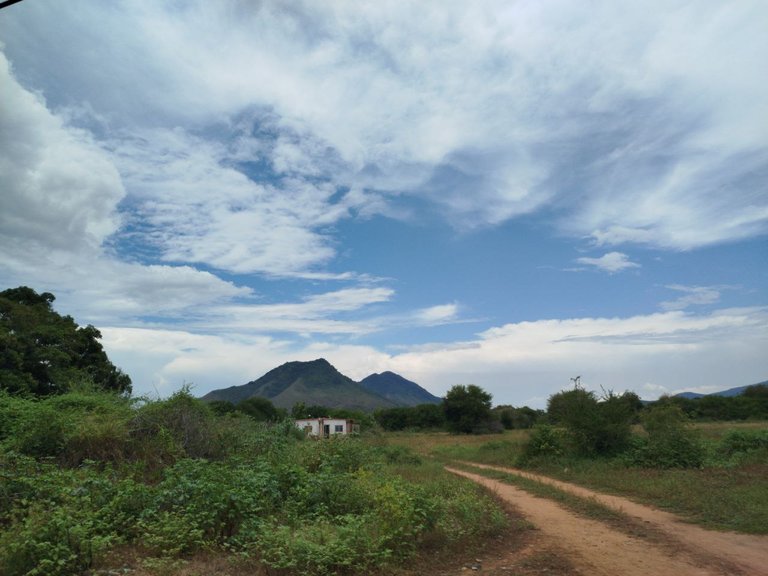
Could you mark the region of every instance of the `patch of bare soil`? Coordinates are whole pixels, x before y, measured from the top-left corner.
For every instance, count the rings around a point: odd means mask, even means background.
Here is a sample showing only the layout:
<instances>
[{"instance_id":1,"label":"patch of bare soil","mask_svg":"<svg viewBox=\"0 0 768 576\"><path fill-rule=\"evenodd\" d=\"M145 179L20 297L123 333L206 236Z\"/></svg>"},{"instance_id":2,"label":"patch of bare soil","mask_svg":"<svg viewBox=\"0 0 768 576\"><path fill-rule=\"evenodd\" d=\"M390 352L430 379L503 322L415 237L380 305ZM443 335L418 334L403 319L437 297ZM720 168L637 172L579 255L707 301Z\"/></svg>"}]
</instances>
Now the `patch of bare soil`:
<instances>
[{"instance_id":1,"label":"patch of bare soil","mask_svg":"<svg viewBox=\"0 0 768 576\"><path fill-rule=\"evenodd\" d=\"M550 500L537 497L508 484L464 471L450 468L448 470L485 486L520 510L540 531L542 544L565 553L572 563L575 574L643 576L648 575L672 575L676 576L713 575L768 576L768 537L710 531L685 523L672 514L637 504L626 499L599 493L580 487L518 470L491 466L473 465L479 467L488 468L522 476L552 485L581 497L590 498L650 525L656 531L667 535L668 541L663 543L638 537L613 529L598 521L579 517Z\"/></svg>"}]
</instances>

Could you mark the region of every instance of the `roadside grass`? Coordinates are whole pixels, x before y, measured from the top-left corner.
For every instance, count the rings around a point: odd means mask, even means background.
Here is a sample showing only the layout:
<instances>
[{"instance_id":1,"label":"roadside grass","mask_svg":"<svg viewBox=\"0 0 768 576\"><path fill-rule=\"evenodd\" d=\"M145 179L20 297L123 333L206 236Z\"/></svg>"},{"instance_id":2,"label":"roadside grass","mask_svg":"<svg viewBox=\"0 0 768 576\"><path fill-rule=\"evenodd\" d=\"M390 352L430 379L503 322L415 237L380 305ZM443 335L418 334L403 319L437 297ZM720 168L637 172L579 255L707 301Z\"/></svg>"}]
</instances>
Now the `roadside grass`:
<instances>
[{"instance_id":1,"label":"roadside grass","mask_svg":"<svg viewBox=\"0 0 768 576\"><path fill-rule=\"evenodd\" d=\"M607 460L585 461L573 460L564 465L552 463L535 467L535 472L604 492L625 496L639 502L656 506L681 515L686 520L715 529L726 530L755 534L768 534L768 453L762 451L735 467L708 467L701 469L676 469L664 470L626 467L622 464Z\"/></svg>"},{"instance_id":2,"label":"roadside grass","mask_svg":"<svg viewBox=\"0 0 768 576\"><path fill-rule=\"evenodd\" d=\"M768 449L764 448L744 453L725 454L722 449L725 440L734 432L761 433L768 430L768 422L719 422L694 424L706 448L705 466L698 469L659 469L630 466L620 459L597 459L563 458L536 461L525 469L600 491L628 497L638 502L659 507L678 514L686 520L714 529L756 534L768 534ZM413 451L445 462L457 460L511 467L516 466L528 435L528 431L514 430L499 434L479 436L462 436L434 433L385 435L387 443L410 447Z\"/></svg>"}]
</instances>

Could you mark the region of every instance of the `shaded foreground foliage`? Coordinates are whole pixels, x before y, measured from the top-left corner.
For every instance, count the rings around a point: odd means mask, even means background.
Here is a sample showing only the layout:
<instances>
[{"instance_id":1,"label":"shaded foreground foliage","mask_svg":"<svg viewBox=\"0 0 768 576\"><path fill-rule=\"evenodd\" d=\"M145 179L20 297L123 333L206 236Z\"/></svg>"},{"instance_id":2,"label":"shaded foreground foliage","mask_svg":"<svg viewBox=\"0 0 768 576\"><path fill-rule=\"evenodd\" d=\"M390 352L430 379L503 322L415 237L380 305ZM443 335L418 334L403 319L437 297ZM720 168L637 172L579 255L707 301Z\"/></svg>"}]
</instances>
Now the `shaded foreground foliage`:
<instances>
[{"instance_id":1,"label":"shaded foreground foliage","mask_svg":"<svg viewBox=\"0 0 768 576\"><path fill-rule=\"evenodd\" d=\"M372 445L359 438L307 441L290 421L272 425L260 423L241 413L218 415L184 390L163 401L142 401L91 390L82 390L35 401L0 393L0 573L9 576L79 574L96 567L109 568L110 552L117 547L134 547L144 555L144 569L169 566L199 552L226 554L291 574L347 574L371 572L400 563L426 547L449 547L499 530L506 519L493 502L473 486L442 473L403 449Z\"/></svg>"}]
</instances>

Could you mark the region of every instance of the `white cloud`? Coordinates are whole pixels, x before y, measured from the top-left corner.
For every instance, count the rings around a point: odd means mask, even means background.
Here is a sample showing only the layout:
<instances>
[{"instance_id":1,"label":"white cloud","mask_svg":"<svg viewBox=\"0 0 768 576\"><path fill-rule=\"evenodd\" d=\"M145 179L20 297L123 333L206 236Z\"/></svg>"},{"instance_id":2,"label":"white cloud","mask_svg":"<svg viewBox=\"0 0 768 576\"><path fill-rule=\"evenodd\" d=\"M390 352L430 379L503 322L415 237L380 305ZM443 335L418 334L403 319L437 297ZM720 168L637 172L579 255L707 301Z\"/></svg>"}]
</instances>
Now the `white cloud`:
<instances>
[{"instance_id":1,"label":"white cloud","mask_svg":"<svg viewBox=\"0 0 768 576\"><path fill-rule=\"evenodd\" d=\"M358 3L317 6L310 2L283 3L191 2L183 6L138 2L129 5L31 6L13 13L4 31L9 53L23 65L36 85L73 103L87 102L112 125L133 131L136 125L166 129L181 125L227 131L240 121L256 129L248 138L263 140L257 149L279 173L297 178L329 176L333 184L380 190L378 209L411 195L431 200L458 227L489 226L554 204L564 216L559 228L577 236L590 235L603 244L642 243L664 248L685 249L764 234L768 228L768 204L764 184L767 165L768 83L758 74L767 45L768 9L758 0L723 5L715 0L692 3L661 1L626 7L605 0L586 7L568 2L483 4L402 2L392 6ZM268 242L263 252L227 253L219 246L204 251L197 239L185 235L167 255L213 261L227 269L261 270L278 263L280 250ZM289 212L276 221L309 256L286 264L286 270L305 270L326 263L335 254L327 240L303 215ZM243 232L245 217L223 213L217 224ZM272 114L270 141L257 131L263 120L253 109ZM222 229L212 227L201 236L230 241ZM108 54L114 75L104 76L99 55ZM321 191L314 192L327 209L331 204ZM296 200L297 192L289 185L287 195ZM157 166L148 162L145 177ZM50 57L33 60L41 51Z\"/></svg>"},{"instance_id":2,"label":"white cloud","mask_svg":"<svg viewBox=\"0 0 768 576\"><path fill-rule=\"evenodd\" d=\"M493 328L462 344L436 344L390 355L369 346L317 341L311 342L276 340L263 336L197 335L182 331L115 328L104 329L104 344L112 359L133 375L137 392L150 391L153 384L168 393L185 382L196 382L199 395L216 388L241 384L258 377L283 362L325 357L343 373L358 380L371 373L393 370L429 389L435 395L442 395L454 384L476 383L492 393L496 403L543 405L547 396L569 386L572 375L581 373L583 384L590 389L633 390L650 399L668 391L706 387L718 389L760 381L768 371L764 351L768 343L768 311L764 308L719 310L703 315L670 312L625 318L585 318L523 322Z\"/></svg>"},{"instance_id":3,"label":"white cloud","mask_svg":"<svg viewBox=\"0 0 768 576\"><path fill-rule=\"evenodd\" d=\"M336 189L328 184L314 184L302 178L283 179L278 185L257 184L240 171L228 165L228 150L223 146L177 130L155 130L113 143L115 158L133 198L132 216L142 233L135 233L137 239L155 245L165 261L200 263L236 273L259 273L276 276L313 276L319 273L316 269L336 256L330 238L321 230L348 215L348 205L332 201Z\"/></svg>"},{"instance_id":4,"label":"white cloud","mask_svg":"<svg viewBox=\"0 0 768 576\"><path fill-rule=\"evenodd\" d=\"M713 304L719 301L721 293L722 287L692 286L676 285L665 286L669 289L686 294L674 300L661 302L660 307L664 310L683 310L691 306Z\"/></svg>"},{"instance_id":5,"label":"white cloud","mask_svg":"<svg viewBox=\"0 0 768 576\"><path fill-rule=\"evenodd\" d=\"M689 317L678 310L717 301L705 287L671 288L684 294L661 305L669 313L626 319L582 319L506 325L465 342L435 343L391 356L368 347L302 340L298 343L245 334L260 330L354 336L388 328L459 321L457 303L389 314L380 309L395 298L388 288L360 286L277 303L252 305L253 291L191 266L243 275L365 282L358 271L331 272L340 249L337 226L346 219L377 215L418 220L421 210L437 211L457 228L493 226L538 210L542 224L607 247L635 243L679 251L752 237L768 232L768 132L768 82L759 74L768 45L768 11L760 0L735 3L664 1L620 6L607 0L585 6L561 0L543 3L349 3L205 1L161 3L138 0L129 3L25 2L2 16L0 30L15 76L0 55L0 78L5 88L0 130L14 137L0 140L0 280L52 290L69 313L120 332L125 324L186 319L185 332L133 332L121 349L139 370L164 383L202 373L204 386L214 386L216 370L241 378L260 351L259 367L324 352L352 371L394 369L441 392L464 379L492 387L498 400L518 398L525 386L541 398L589 357L595 382L675 387L674 374L717 384L728 375L750 377L766 367L756 356L764 311L736 311ZM612 273L639 266L621 251L579 262ZM139 341L169 340L169 350L149 368L138 362Z\"/></svg>"},{"instance_id":6,"label":"white cloud","mask_svg":"<svg viewBox=\"0 0 768 576\"><path fill-rule=\"evenodd\" d=\"M429 388L434 393L441 395L453 384L474 382L492 392L496 403L525 403L534 397L544 397L568 386L570 377L581 373L584 386L599 391L601 387L618 391L631 389L653 395L654 391L705 385L723 388L760 380L768 370L763 351L768 343L768 311L764 309L734 309L698 316L675 312L625 318L588 318L517 323L487 330L463 347L452 345L404 353L393 357L390 368ZM649 381L659 388L647 389Z\"/></svg>"},{"instance_id":7,"label":"white cloud","mask_svg":"<svg viewBox=\"0 0 768 576\"><path fill-rule=\"evenodd\" d=\"M368 318L345 318L345 314L358 311L372 305L389 301L394 294L394 290L384 287L356 287L308 296L301 302L291 302L264 304L225 305L212 308L196 327L202 330L215 329L242 332L255 331L260 333L281 332L290 332L308 336L312 334L364 334L380 330L380 320Z\"/></svg>"},{"instance_id":8,"label":"white cloud","mask_svg":"<svg viewBox=\"0 0 768 576\"><path fill-rule=\"evenodd\" d=\"M3 86L3 104L0 109L0 162L0 242L6 252L20 252L31 246L54 252L97 252L103 240L118 229L120 222L116 206L125 194L118 172L105 154L86 131L70 127L58 116L51 113L40 95L29 92L19 85L4 55L0 51L0 82Z\"/></svg>"},{"instance_id":9,"label":"white cloud","mask_svg":"<svg viewBox=\"0 0 768 576\"><path fill-rule=\"evenodd\" d=\"M417 312L416 315L417 319L428 325L436 325L456 321L458 317L459 307L457 303L452 303L448 304L438 305L423 309Z\"/></svg>"},{"instance_id":10,"label":"white cloud","mask_svg":"<svg viewBox=\"0 0 768 576\"><path fill-rule=\"evenodd\" d=\"M582 257L576 260L578 263L596 267L601 270L611 273L619 272L625 270L635 268L640 268L639 264L632 262L626 254L619 252L609 252L598 258Z\"/></svg>"}]
</instances>

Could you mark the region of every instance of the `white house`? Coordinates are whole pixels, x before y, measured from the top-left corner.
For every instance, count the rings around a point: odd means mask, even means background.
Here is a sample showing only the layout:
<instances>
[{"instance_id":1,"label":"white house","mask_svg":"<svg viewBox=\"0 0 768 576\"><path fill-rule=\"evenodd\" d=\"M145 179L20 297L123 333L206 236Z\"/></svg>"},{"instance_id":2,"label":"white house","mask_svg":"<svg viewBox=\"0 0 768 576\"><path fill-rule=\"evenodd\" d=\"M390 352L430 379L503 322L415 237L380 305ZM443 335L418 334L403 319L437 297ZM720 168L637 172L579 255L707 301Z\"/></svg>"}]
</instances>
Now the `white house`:
<instances>
[{"instance_id":1,"label":"white house","mask_svg":"<svg viewBox=\"0 0 768 576\"><path fill-rule=\"evenodd\" d=\"M317 437L329 437L335 435L344 435L359 432L359 425L355 424L353 420L347 419L326 417L324 418L313 418L299 419L295 420L296 426L310 436Z\"/></svg>"}]
</instances>

